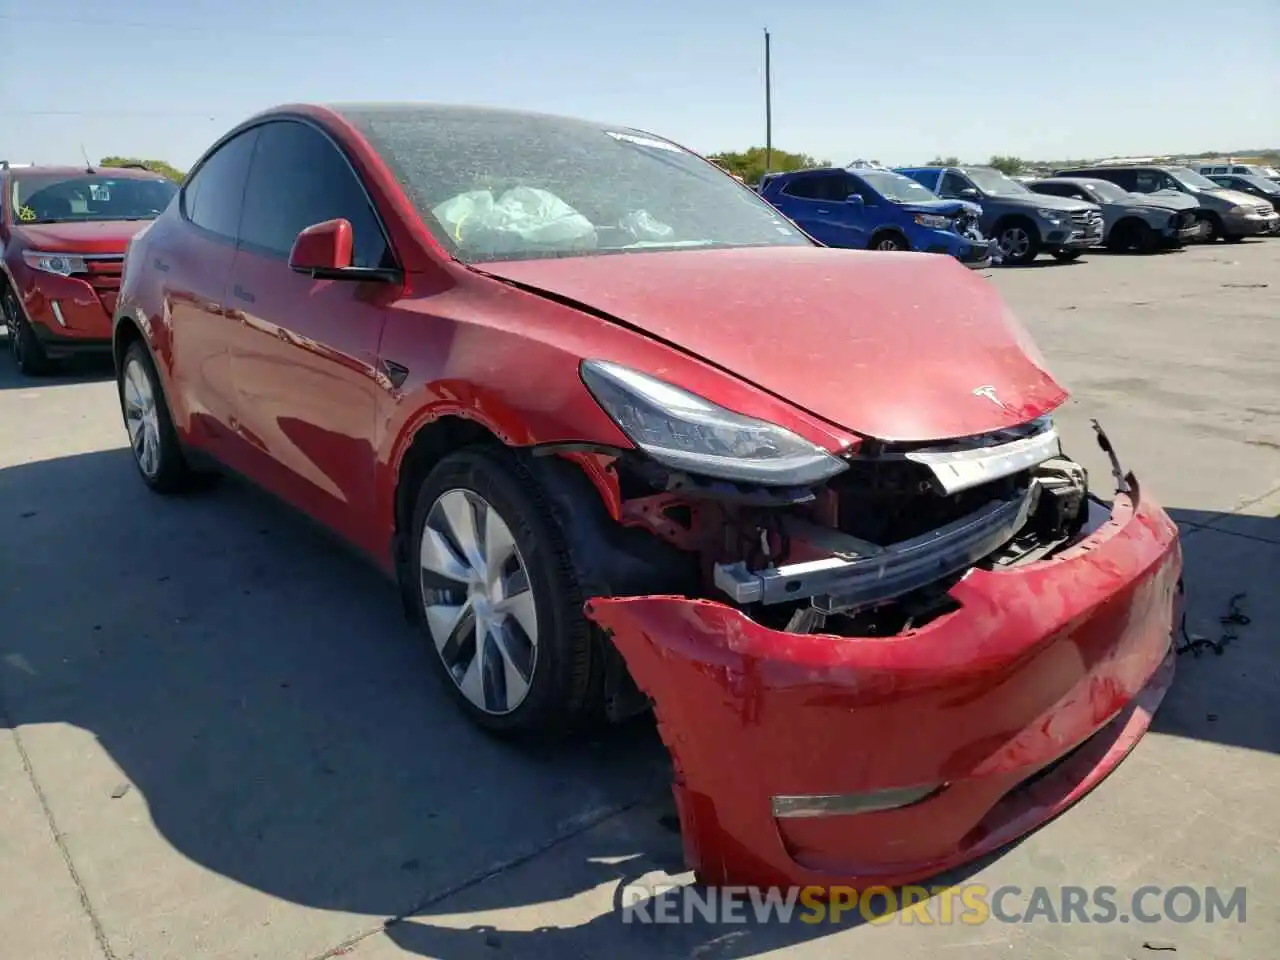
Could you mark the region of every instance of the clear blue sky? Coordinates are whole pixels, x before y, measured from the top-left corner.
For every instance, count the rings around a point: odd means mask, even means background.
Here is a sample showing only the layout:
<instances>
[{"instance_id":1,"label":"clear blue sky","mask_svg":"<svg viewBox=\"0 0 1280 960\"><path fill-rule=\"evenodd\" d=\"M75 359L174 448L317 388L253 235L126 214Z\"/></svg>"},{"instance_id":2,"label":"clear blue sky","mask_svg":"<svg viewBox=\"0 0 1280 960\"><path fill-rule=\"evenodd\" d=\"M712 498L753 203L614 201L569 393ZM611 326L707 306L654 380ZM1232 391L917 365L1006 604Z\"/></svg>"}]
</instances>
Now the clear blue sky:
<instances>
[{"instance_id":1,"label":"clear blue sky","mask_svg":"<svg viewBox=\"0 0 1280 960\"><path fill-rule=\"evenodd\" d=\"M892 163L920 162L940 152L983 161L993 153L1049 158L1280 146L1280 1L992 0L795 0L764 3L753 0L563 0L452 2L432 0L0 0L0 157L25 162L80 162L81 144L94 160L109 153L165 160L187 167L218 134L261 107L297 100L434 100L537 109L648 128L703 152L747 147L764 141L762 28L773 34L774 145L842 163L861 157Z\"/></svg>"}]
</instances>

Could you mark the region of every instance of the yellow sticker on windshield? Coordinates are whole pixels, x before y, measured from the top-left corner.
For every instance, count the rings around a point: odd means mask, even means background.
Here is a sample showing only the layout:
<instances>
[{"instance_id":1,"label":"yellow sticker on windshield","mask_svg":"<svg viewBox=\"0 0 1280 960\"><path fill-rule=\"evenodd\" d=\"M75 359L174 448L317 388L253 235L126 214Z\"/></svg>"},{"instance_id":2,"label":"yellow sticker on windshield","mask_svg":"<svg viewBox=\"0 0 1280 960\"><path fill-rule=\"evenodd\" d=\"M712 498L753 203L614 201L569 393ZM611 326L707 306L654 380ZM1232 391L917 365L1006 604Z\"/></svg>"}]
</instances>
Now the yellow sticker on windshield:
<instances>
[{"instance_id":1,"label":"yellow sticker on windshield","mask_svg":"<svg viewBox=\"0 0 1280 960\"><path fill-rule=\"evenodd\" d=\"M33 221L37 219L36 215L34 210L28 206L20 206L18 213L18 219L21 221Z\"/></svg>"}]
</instances>

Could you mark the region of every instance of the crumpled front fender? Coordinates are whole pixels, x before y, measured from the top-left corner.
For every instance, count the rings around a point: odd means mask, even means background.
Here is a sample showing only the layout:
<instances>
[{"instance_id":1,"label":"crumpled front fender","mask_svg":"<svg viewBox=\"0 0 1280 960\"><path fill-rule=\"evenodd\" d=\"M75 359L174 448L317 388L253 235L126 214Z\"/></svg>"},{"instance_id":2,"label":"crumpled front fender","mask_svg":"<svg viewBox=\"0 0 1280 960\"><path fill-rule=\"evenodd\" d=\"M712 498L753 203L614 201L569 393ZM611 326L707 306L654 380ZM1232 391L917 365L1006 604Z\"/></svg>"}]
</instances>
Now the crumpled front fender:
<instances>
[{"instance_id":1,"label":"crumpled front fender","mask_svg":"<svg viewBox=\"0 0 1280 960\"><path fill-rule=\"evenodd\" d=\"M881 638L789 634L762 626L728 604L670 596L591 599L586 614L611 636L638 685L653 700L660 732L674 759L676 796L687 862L705 883L856 885L909 883L989 852L1055 815L1101 780L1138 741L1172 677L1171 637L1181 563L1176 527L1153 501L1140 501L1135 487L1086 540L1053 559L1005 570L973 570L950 591L961 608L907 634ZM792 817L779 813L773 797L855 797L918 787L929 791L918 802L870 812Z\"/></svg>"}]
</instances>

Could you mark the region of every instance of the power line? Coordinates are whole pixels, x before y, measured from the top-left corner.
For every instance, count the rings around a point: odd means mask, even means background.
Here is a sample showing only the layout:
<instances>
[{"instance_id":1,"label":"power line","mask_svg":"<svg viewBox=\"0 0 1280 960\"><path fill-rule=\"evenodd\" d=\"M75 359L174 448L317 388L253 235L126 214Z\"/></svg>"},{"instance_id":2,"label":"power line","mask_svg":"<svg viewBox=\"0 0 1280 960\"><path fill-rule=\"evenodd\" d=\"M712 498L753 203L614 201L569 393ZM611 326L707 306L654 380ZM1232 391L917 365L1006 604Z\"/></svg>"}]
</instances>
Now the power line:
<instances>
[{"instance_id":1,"label":"power line","mask_svg":"<svg viewBox=\"0 0 1280 960\"><path fill-rule=\"evenodd\" d=\"M212 121L224 117L232 116L232 114L221 114L211 115L201 111L120 111L98 110L0 110L0 117L64 116L71 117L88 116L92 117L161 118L167 117L204 118Z\"/></svg>"},{"instance_id":2,"label":"power line","mask_svg":"<svg viewBox=\"0 0 1280 960\"><path fill-rule=\"evenodd\" d=\"M232 116L232 114L207 114L200 110L23 110L0 110L0 116L123 116L147 118L154 116L200 116L208 120L215 120L222 116Z\"/></svg>"},{"instance_id":3,"label":"power line","mask_svg":"<svg viewBox=\"0 0 1280 960\"><path fill-rule=\"evenodd\" d=\"M334 23L331 31L303 30L269 31L250 23L214 24L186 24L149 21L123 20L99 17L56 17L4 14L0 14L0 21L59 25L70 24L99 27L109 27L190 33L233 33L250 38L257 37L300 38L305 37L331 39L338 35L348 35L355 32L361 40L382 40L400 38L393 34L372 34L365 32L363 28L353 23Z\"/></svg>"}]
</instances>

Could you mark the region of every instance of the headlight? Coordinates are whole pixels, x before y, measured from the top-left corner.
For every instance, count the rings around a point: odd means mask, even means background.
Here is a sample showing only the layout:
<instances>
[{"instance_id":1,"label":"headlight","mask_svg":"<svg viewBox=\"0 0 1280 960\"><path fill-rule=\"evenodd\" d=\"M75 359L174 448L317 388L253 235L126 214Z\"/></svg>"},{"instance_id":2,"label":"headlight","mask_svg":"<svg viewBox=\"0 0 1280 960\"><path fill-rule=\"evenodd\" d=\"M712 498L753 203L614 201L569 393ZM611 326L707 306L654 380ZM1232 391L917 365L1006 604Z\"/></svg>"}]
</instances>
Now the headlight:
<instances>
[{"instance_id":1,"label":"headlight","mask_svg":"<svg viewBox=\"0 0 1280 960\"><path fill-rule=\"evenodd\" d=\"M846 463L825 450L779 426L729 411L693 394L645 374L602 360L585 360L580 367L582 379L596 400L632 442L655 460L672 468L722 479L778 486L800 486L819 482L848 468Z\"/></svg>"},{"instance_id":2,"label":"headlight","mask_svg":"<svg viewBox=\"0 0 1280 960\"><path fill-rule=\"evenodd\" d=\"M923 214L914 214L914 220L916 224L929 228L936 229L943 229L949 226L951 221L948 217L939 215Z\"/></svg>"},{"instance_id":3,"label":"headlight","mask_svg":"<svg viewBox=\"0 0 1280 960\"><path fill-rule=\"evenodd\" d=\"M1037 209L1036 212L1039 217L1053 222L1057 222L1062 218L1062 214L1058 211L1046 209Z\"/></svg>"},{"instance_id":4,"label":"headlight","mask_svg":"<svg viewBox=\"0 0 1280 960\"><path fill-rule=\"evenodd\" d=\"M28 266L36 270L64 276L87 272L87 267L84 259L79 256L64 254L27 251L23 254L24 260Z\"/></svg>"}]
</instances>

